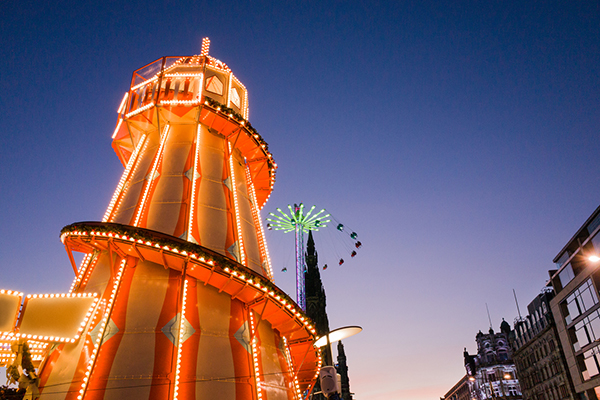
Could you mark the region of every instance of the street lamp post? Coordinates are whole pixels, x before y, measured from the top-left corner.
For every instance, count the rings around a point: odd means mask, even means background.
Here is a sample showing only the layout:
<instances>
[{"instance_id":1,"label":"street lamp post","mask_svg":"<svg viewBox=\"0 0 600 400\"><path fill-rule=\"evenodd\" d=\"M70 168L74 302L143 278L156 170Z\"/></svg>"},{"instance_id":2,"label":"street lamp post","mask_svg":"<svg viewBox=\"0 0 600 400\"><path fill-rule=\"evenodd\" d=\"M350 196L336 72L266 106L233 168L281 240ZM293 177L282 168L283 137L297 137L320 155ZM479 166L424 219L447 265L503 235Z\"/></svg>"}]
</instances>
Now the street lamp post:
<instances>
[{"instance_id":1,"label":"street lamp post","mask_svg":"<svg viewBox=\"0 0 600 400\"><path fill-rule=\"evenodd\" d=\"M326 346L329 351L325 352L327 358L324 362L328 365L322 367L319 373L319 378L322 392L327 396L328 400L338 400L340 395L340 388L337 379L337 372L333 364L331 345L331 343L350 337L362 331L361 326L348 326L333 330L329 332L315 341L314 345L317 349Z\"/></svg>"}]
</instances>

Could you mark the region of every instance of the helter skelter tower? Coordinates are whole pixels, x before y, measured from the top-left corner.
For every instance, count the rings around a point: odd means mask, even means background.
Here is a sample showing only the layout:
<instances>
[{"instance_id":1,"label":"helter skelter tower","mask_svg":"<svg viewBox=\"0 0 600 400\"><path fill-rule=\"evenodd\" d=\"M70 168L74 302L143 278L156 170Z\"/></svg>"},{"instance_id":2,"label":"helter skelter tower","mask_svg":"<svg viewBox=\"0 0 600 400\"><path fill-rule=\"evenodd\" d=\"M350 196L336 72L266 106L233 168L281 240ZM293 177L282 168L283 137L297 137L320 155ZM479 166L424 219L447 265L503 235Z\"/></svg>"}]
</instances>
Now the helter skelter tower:
<instances>
[{"instance_id":1,"label":"helter skelter tower","mask_svg":"<svg viewBox=\"0 0 600 400\"><path fill-rule=\"evenodd\" d=\"M83 325L82 333L67 343L54 343L39 368L39 388L43 399L252 399L257 400L298 399L314 380L321 361L314 348L315 331L306 315L289 297L274 285L259 211L271 194L276 166L265 142L248 122L248 92L225 64L208 55L209 41L204 38L200 55L189 57L164 57L134 72L131 86L120 106L118 123L113 136L113 147L125 168L102 222L82 222L64 227L61 236L76 273L71 293L98 293L98 304ZM73 260L72 251L86 253L79 268Z\"/></svg>"}]
</instances>

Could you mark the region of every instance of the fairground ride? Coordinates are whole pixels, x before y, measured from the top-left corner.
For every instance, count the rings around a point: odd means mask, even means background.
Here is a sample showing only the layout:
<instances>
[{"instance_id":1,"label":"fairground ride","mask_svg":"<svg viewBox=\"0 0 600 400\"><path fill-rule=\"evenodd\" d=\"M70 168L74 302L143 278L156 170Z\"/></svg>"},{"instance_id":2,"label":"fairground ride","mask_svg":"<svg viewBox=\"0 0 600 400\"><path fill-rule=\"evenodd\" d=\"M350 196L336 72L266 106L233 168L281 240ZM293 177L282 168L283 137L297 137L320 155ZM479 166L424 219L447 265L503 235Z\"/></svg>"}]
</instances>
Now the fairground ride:
<instances>
[{"instance_id":1,"label":"fairground ride","mask_svg":"<svg viewBox=\"0 0 600 400\"><path fill-rule=\"evenodd\" d=\"M79 400L96 399L217 399L250 400L301 399L315 381L322 360L313 345L316 335L312 322L292 299L274 284L260 213L274 186L276 165L266 143L248 121L248 92L226 64L209 55L209 40L204 39L200 55L185 57L163 57L135 71L130 85L120 105L112 146L125 168L102 221L77 223L64 227L60 235L75 274L69 293L25 296L19 292L0 290L0 362L28 391L30 398ZM72 252L84 252L83 261L77 266Z\"/></svg>"},{"instance_id":2,"label":"fairground ride","mask_svg":"<svg viewBox=\"0 0 600 400\"><path fill-rule=\"evenodd\" d=\"M300 204L294 204L294 207L288 204L289 215L285 213L279 208L276 209L281 215L269 213L272 218L267 218L269 222L268 229L283 230L285 234L293 231L295 234L295 255L296 277L296 303L306 312L306 305L305 280L304 275L306 271L304 233L311 231L316 231L327 226L329 214L322 214L326 211L323 209L316 213L312 214L316 206L313 205L305 215L304 212L304 206L301 202Z\"/></svg>"},{"instance_id":3,"label":"fairground ride","mask_svg":"<svg viewBox=\"0 0 600 400\"><path fill-rule=\"evenodd\" d=\"M269 213L270 217L265 218L270 222L266 225L269 230L283 231L283 233L295 232L295 259L296 281L296 303L306 312L306 300L305 277L306 268L305 253L305 245L304 234L310 231L318 231L323 228L326 228L328 223L334 220L337 232L346 234L352 242L351 244L344 242L345 250L351 258L356 257L358 249L362 247L362 243L357 240L357 233L353 231L349 231L344 225L324 209L312 214L316 207L314 205L304 214L304 203L289 205L288 206L290 213L287 214L279 208L276 208L280 215L273 213ZM341 266L345 262L344 258L340 255L338 263ZM327 270L327 263L322 267ZM337 246L332 244L332 248ZM337 249L336 252L339 256Z\"/></svg>"}]
</instances>

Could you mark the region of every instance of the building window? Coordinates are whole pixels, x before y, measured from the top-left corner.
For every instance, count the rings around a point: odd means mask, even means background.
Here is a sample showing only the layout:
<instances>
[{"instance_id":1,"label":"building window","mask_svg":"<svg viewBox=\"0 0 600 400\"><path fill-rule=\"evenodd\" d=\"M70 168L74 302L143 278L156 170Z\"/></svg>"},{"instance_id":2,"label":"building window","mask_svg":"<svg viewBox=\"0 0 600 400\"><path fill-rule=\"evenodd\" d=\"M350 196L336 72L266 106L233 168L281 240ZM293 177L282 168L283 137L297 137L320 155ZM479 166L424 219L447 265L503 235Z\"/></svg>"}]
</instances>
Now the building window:
<instances>
[{"instance_id":1,"label":"building window","mask_svg":"<svg viewBox=\"0 0 600 400\"><path fill-rule=\"evenodd\" d=\"M574 273L571 264L569 262L559 274L559 278L562 286L564 288L574 277Z\"/></svg>"},{"instance_id":2,"label":"building window","mask_svg":"<svg viewBox=\"0 0 600 400\"><path fill-rule=\"evenodd\" d=\"M584 362L586 370L582 371L582 375L584 380L588 380L592 377L600 373L600 366L599 362L600 354L600 348L597 346L583 354L584 358Z\"/></svg>"},{"instance_id":3,"label":"building window","mask_svg":"<svg viewBox=\"0 0 600 400\"><path fill-rule=\"evenodd\" d=\"M564 384L560 386L559 389L561 397L562 398L567 397L567 391L566 384L565 386Z\"/></svg>"},{"instance_id":4,"label":"building window","mask_svg":"<svg viewBox=\"0 0 600 400\"><path fill-rule=\"evenodd\" d=\"M594 391L597 399L598 397L599 399L600 393L600 386L596 386L595 388L594 386Z\"/></svg>"},{"instance_id":5,"label":"building window","mask_svg":"<svg viewBox=\"0 0 600 400\"><path fill-rule=\"evenodd\" d=\"M597 254L600 253L600 234L596 234L591 240L591 242L595 251Z\"/></svg>"},{"instance_id":6,"label":"building window","mask_svg":"<svg viewBox=\"0 0 600 400\"><path fill-rule=\"evenodd\" d=\"M564 252L556 263L557 268L560 269L565 263L568 259L569 258L569 254L566 250L565 253Z\"/></svg>"},{"instance_id":7,"label":"building window","mask_svg":"<svg viewBox=\"0 0 600 400\"><path fill-rule=\"evenodd\" d=\"M591 222L590 223L587 228L588 232L590 235L593 234L594 230L600 225L600 213L599 215L595 217L593 221Z\"/></svg>"},{"instance_id":8,"label":"building window","mask_svg":"<svg viewBox=\"0 0 600 400\"><path fill-rule=\"evenodd\" d=\"M577 337L579 347L581 348L590 343L600 338L600 311L594 311L594 312L575 325L575 333Z\"/></svg>"},{"instance_id":9,"label":"building window","mask_svg":"<svg viewBox=\"0 0 600 400\"><path fill-rule=\"evenodd\" d=\"M569 324L577 317L588 310L596 304L598 303L598 298L591 280L592 279L588 279L568 297L567 296L566 302L569 315L565 317L566 324Z\"/></svg>"}]
</instances>

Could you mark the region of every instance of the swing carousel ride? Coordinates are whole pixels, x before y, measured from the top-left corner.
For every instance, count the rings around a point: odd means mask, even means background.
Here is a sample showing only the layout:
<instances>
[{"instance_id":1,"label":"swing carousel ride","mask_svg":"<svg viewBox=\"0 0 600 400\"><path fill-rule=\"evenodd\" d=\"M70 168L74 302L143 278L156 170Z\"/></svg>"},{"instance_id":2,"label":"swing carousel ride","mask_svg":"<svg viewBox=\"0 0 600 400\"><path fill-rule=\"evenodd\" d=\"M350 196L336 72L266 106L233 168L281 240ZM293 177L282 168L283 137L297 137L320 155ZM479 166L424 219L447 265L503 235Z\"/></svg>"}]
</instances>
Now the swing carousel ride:
<instances>
[{"instance_id":1,"label":"swing carousel ride","mask_svg":"<svg viewBox=\"0 0 600 400\"><path fill-rule=\"evenodd\" d=\"M362 247L362 243L357 240L357 233L353 231L348 231L344 225L336 219L324 209L313 214L313 210L317 207L313 205L305 215L304 211L304 203L300 204L288 205L289 215L279 208L276 208L280 215L271 212L267 218L267 228L271 230L281 231L282 229L283 233L295 232L295 258L296 280L296 302L305 312L306 310L305 274L306 270L304 234L310 231L318 231L322 228L326 228L328 223L333 219L336 223L336 230L343 233L346 233L353 242L348 253L352 259L357 255L357 250ZM340 257L338 263L339 267L345 263L344 259ZM327 270L327 263L322 268ZM283 272L288 270L284 267Z\"/></svg>"},{"instance_id":2,"label":"swing carousel ride","mask_svg":"<svg viewBox=\"0 0 600 400\"><path fill-rule=\"evenodd\" d=\"M130 86L120 105L112 146L125 168L102 221L74 223L63 228L60 236L75 274L69 293L30 295L8 290L0 290L0 366L6 366L11 379L27 390L27 398L83 400L92 399L202 399L211 398L245 400L301 399L312 388L321 365L320 355L313 345L317 333L301 307L275 285L260 213L272 191L277 167L262 136L248 123L248 92L226 64L209 55L209 39L203 39L201 55L186 57L163 57L135 71ZM78 266L72 252L84 253Z\"/></svg>"}]
</instances>

